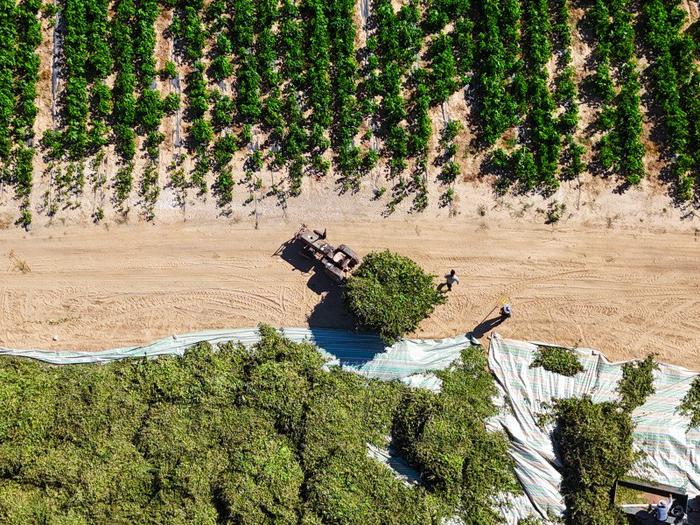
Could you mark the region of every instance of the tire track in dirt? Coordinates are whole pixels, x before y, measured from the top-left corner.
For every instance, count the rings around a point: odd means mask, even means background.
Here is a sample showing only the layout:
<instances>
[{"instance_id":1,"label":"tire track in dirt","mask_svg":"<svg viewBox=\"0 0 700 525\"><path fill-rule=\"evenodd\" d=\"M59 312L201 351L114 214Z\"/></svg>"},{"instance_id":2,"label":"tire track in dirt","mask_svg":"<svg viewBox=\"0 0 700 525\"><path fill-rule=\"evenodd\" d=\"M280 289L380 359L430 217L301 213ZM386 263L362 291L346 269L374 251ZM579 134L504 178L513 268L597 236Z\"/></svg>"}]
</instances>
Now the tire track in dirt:
<instances>
[{"instance_id":1,"label":"tire track in dirt","mask_svg":"<svg viewBox=\"0 0 700 525\"><path fill-rule=\"evenodd\" d=\"M17 250L33 269L25 275L0 267L0 336L4 346L91 349L135 344L172 334L214 328L253 326L263 321L278 326L302 326L310 322L326 326L345 326L349 320L336 294L319 307L328 288L316 289L312 271L304 274L271 253L291 235L296 225L268 225L256 231L246 224L192 223L152 227L136 225L112 226L110 230L83 228L38 231L24 238L21 233L3 232L2 244ZM454 335L471 329L505 295L514 303L514 317L497 329L506 337L535 339L570 345L578 343L599 348L613 359L639 356L658 349L667 360L700 369L700 328L696 320L700 317L700 244L684 233L601 231L594 228L562 231L509 224L482 229L458 218L448 222L426 219L414 221L391 220L361 223L325 221L331 242L346 243L362 254L387 248L409 256L440 278L453 267L462 280L414 336L434 338Z\"/></svg>"}]
</instances>

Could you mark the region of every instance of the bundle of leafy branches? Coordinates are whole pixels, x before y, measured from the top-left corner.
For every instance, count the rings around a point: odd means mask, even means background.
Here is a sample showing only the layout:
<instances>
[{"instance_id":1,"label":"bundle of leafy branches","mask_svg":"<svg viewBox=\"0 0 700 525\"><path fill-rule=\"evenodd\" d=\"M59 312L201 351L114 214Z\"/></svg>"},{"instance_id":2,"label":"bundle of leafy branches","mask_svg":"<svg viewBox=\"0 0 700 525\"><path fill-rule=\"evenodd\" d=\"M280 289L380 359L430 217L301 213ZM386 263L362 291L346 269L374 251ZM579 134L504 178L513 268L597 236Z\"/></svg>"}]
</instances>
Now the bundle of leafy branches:
<instances>
[{"instance_id":1,"label":"bundle of leafy branches","mask_svg":"<svg viewBox=\"0 0 700 525\"><path fill-rule=\"evenodd\" d=\"M610 500L610 491L614 483L631 468L636 459L632 446L633 424L628 412L623 410L617 402L594 403L588 396L580 398L572 398L554 401L553 412L556 425L553 437L559 457L564 467L561 490L567 506L565 518L567 525L622 525L627 523L621 511Z\"/></svg>"},{"instance_id":2,"label":"bundle of leafy branches","mask_svg":"<svg viewBox=\"0 0 700 525\"><path fill-rule=\"evenodd\" d=\"M623 375L616 388L621 398L619 402L594 403L589 396L556 400L545 418L554 420L555 428L552 438L559 458L563 466L563 477L561 490L566 502L565 524L570 525L622 525L627 523L622 512L610 499L610 492L615 482L627 473L639 458L632 448L634 425L631 418L631 412L646 401L647 397L655 392L653 381L653 371L658 368L654 353L643 360L623 365ZM700 394L700 381L698 381L697 394Z\"/></svg>"},{"instance_id":3,"label":"bundle of leafy branches","mask_svg":"<svg viewBox=\"0 0 700 525\"><path fill-rule=\"evenodd\" d=\"M466 510L461 517L466 525L489 525L503 522L500 514L493 506L483 505L493 500L493 495L505 492L516 493L521 490L513 475L512 460L508 454L508 440L502 433L488 432L484 425L484 420L498 412L491 401L497 392L484 355L478 347L469 347L462 352L460 365L437 375L443 380L440 394L418 389L405 391L393 423L392 437L400 452L423 473L423 478L429 488L442 495L451 505Z\"/></svg>"},{"instance_id":4,"label":"bundle of leafy branches","mask_svg":"<svg viewBox=\"0 0 700 525\"><path fill-rule=\"evenodd\" d=\"M261 341L250 349L235 344L221 344L216 351L204 343L190 348L183 357L162 357L156 360L131 360L104 365L54 367L18 359L0 360L0 521L4 524L46 523L293 524L436 524L459 509L459 502L476 496L482 502L497 489L513 485L504 439L484 430L484 418L494 412L489 396L494 386L479 355L465 354L464 364L442 374L445 387L441 394L419 394L397 382L371 381L336 368L323 370L323 360L314 345L291 343L270 327L260 326ZM421 430L405 430L404 446L415 463L425 469L428 486L409 487L398 481L388 468L367 455L367 443L383 446L391 429L412 429L412 398L429 398L432 411L422 418ZM495 521L468 521L489 524Z\"/></svg>"},{"instance_id":5,"label":"bundle of leafy branches","mask_svg":"<svg viewBox=\"0 0 700 525\"><path fill-rule=\"evenodd\" d=\"M393 342L403 335L416 329L419 323L431 314L435 306L445 302L444 295L435 288L432 275L428 274L411 259L388 251L369 253L347 283L345 298L348 309L362 326L378 332L385 341Z\"/></svg>"},{"instance_id":6,"label":"bundle of leafy branches","mask_svg":"<svg viewBox=\"0 0 700 525\"><path fill-rule=\"evenodd\" d=\"M547 346L538 346L538 350L533 361L530 366L531 368L538 367L542 367L548 371L571 377L584 370L583 366L576 355L573 350L561 347Z\"/></svg>"},{"instance_id":7,"label":"bundle of leafy branches","mask_svg":"<svg viewBox=\"0 0 700 525\"><path fill-rule=\"evenodd\" d=\"M700 376L694 379L689 390L679 406L679 412L683 415L691 418L689 427L700 427Z\"/></svg>"},{"instance_id":8,"label":"bundle of leafy branches","mask_svg":"<svg viewBox=\"0 0 700 525\"><path fill-rule=\"evenodd\" d=\"M623 364L623 376L619 382L617 390L620 396L620 403L624 410L630 412L636 408L644 404L648 396L655 392L655 388L653 385L653 370L658 369L658 365L655 361L655 354L651 354L641 361L637 362L632 362Z\"/></svg>"}]
</instances>

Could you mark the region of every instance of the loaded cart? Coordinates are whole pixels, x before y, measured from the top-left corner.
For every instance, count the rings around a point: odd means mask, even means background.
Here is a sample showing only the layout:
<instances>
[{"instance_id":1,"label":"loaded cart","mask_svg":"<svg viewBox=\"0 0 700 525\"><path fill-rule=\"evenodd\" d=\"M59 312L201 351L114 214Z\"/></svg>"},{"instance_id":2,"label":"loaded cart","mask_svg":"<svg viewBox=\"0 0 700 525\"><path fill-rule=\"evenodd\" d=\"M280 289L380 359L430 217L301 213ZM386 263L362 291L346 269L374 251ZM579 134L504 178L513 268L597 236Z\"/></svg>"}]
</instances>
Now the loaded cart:
<instances>
[{"instance_id":1,"label":"loaded cart","mask_svg":"<svg viewBox=\"0 0 700 525\"><path fill-rule=\"evenodd\" d=\"M359 256L349 247L343 244L336 248L326 241L326 231L311 230L303 224L296 234L294 240L300 243L302 254L306 256L314 259L320 263L329 277L337 283L343 283L350 273L360 262Z\"/></svg>"}]
</instances>

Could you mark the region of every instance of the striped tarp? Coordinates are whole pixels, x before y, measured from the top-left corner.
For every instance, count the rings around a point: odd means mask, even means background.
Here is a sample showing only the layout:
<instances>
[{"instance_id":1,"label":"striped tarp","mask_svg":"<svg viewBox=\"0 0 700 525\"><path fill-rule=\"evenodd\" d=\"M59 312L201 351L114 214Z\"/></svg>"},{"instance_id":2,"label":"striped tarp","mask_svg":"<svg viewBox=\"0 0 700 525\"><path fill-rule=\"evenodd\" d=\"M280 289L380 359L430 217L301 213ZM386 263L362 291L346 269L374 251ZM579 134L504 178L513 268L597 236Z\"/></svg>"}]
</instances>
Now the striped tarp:
<instances>
[{"instance_id":1,"label":"striped tarp","mask_svg":"<svg viewBox=\"0 0 700 525\"><path fill-rule=\"evenodd\" d=\"M559 489L561 480L560 465L554 453L551 437L552 425L542 428L537 425L537 417L553 399L589 395L595 403L617 399L616 388L622 374L622 362L611 363L598 351L587 349L575 349L585 370L571 378L547 371L540 367L530 368L537 349L537 343L508 340L495 336L490 340L489 365L503 393L504 409L493 421L508 433L512 443L511 453L516 463L516 472L531 503L544 518L548 512L558 515L565 509ZM700 495L700 428L688 429L689 419L676 411L697 373L674 365L661 364L654 374L655 394L651 395L644 405L633 411L632 418L636 426L634 434L634 446L644 453L644 459L631 474L657 482L686 488L690 496Z\"/></svg>"},{"instance_id":2,"label":"striped tarp","mask_svg":"<svg viewBox=\"0 0 700 525\"><path fill-rule=\"evenodd\" d=\"M308 341L316 345L328 360L330 365L338 365L368 377L384 379L401 379L412 385L435 389L439 388L439 381L431 374L423 374L427 371L446 368L459 356L461 349L468 345L466 336L435 340L402 340L387 348L380 338L372 334L344 330L305 328L285 328L280 331L289 339L296 342ZM240 343L249 346L259 341L258 329L254 328L212 330L167 337L145 345L110 349L99 351L88 351L21 349L0 348L0 355L31 358L55 365L103 363L130 358L153 357L168 355L182 355L187 348L199 342L207 342L213 345L229 342Z\"/></svg>"}]
</instances>

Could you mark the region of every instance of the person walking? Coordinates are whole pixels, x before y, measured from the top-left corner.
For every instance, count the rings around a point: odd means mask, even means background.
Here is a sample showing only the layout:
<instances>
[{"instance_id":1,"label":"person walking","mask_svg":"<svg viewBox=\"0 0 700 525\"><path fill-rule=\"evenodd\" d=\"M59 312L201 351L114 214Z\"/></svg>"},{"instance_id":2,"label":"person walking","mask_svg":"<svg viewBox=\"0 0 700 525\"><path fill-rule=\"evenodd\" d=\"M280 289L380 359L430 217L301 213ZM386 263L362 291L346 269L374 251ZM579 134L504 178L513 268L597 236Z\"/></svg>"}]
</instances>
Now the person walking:
<instances>
[{"instance_id":1,"label":"person walking","mask_svg":"<svg viewBox=\"0 0 700 525\"><path fill-rule=\"evenodd\" d=\"M453 290L452 289L453 284L459 284L459 279L454 269L452 269L449 274L445 275L446 282L445 284L448 290L449 291Z\"/></svg>"}]
</instances>

